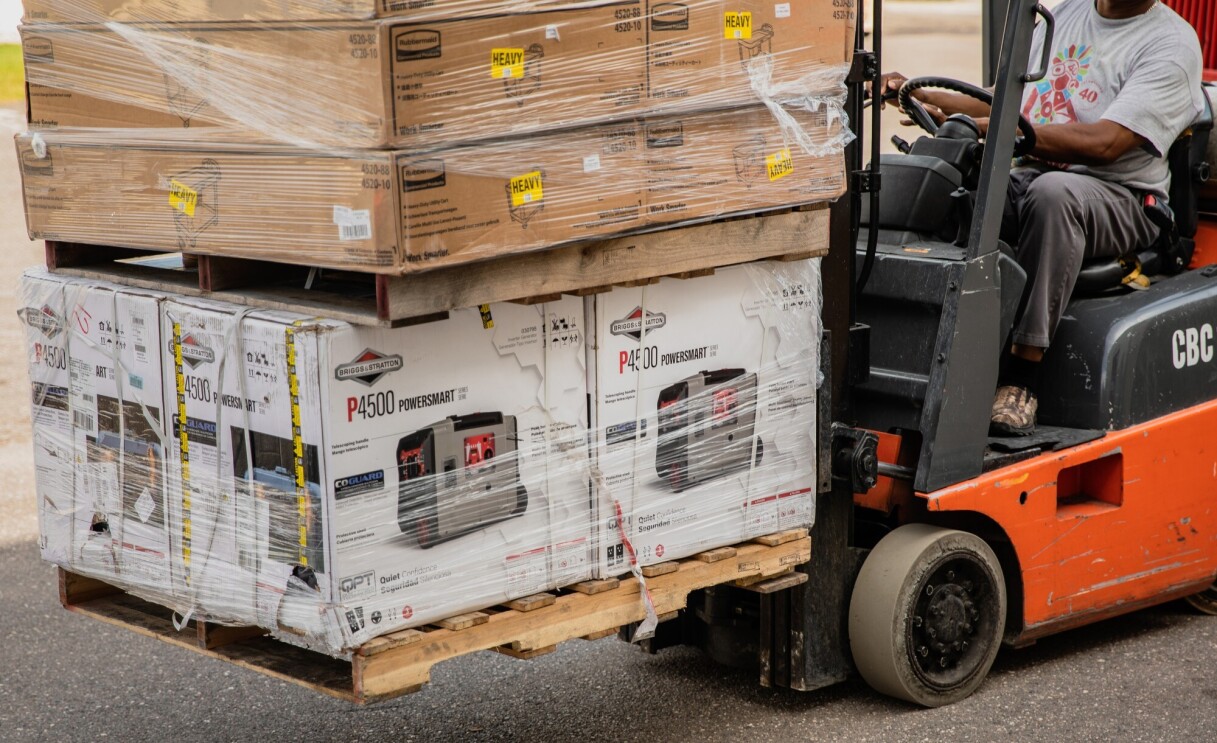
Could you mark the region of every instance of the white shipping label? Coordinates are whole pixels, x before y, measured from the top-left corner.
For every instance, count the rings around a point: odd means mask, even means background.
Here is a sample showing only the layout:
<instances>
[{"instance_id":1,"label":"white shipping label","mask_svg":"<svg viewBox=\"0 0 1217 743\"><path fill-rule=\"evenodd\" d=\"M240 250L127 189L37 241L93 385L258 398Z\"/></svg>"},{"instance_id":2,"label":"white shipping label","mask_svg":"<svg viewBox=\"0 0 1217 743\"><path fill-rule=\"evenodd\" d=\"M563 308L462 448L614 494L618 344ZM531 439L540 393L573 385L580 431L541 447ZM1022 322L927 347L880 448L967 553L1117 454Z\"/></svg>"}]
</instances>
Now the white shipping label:
<instances>
[{"instance_id":1,"label":"white shipping label","mask_svg":"<svg viewBox=\"0 0 1217 743\"><path fill-rule=\"evenodd\" d=\"M588 560L588 539L580 538L555 545L552 549L551 569L552 573L551 583L565 584L576 580L585 573Z\"/></svg>"},{"instance_id":2,"label":"white shipping label","mask_svg":"<svg viewBox=\"0 0 1217 743\"><path fill-rule=\"evenodd\" d=\"M583 158L583 169L585 173L595 172L601 169L601 163L599 154L593 154Z\"/></svg>"},{"instance_id":3,"label":"white shipping label","mask_svg":"<svg viewBox=\"0 0 1217 743\"><path fill-rule=\"evenodd\" d=\"M527 552L507 556L505 560L507 579L507 592L513 596L524 596L542 592L547 588L548 552L547 548L541 547Z\"/></svg>"},{"instance_id":4,"label":"white shipping label","mask_svg":"<svg viewBox=\"0 0 1217 743\"><path fill-rule=\"evenodd\" d=\"M339 227L339 239L343 241L366 240L372 238L372 231L370 210L353 210L347 207L334 205L333 210L333 223Z\"/></svg>"},{"instance_id":5,"label":"white shipping label","mask_svg":"<svg viewBox=\"0 0 1217 743\"><path fill-rule=\"evenodd\" d=\"M558 26L552 24L546 26L546 39L560 41L560 36Z\"/></svg>"},{"instance_id":6,"label":"white shipping label","mask_svg":"<svg viewBox=\"0 0 1217 743\"><path fill-rule=\"evenodd\" d=\"M94 367L86 362L73 357L70 361L70 405L72 412L72 423L74 428L83 430L88 436L98 437L97 405Z\"/></svg>"},{"instance_id":7,"label":"white shipping label","mask_svg":"<svg viewBox=\"0 0 1217 743\"><path fill-rule=\"evenodd\" d=\"M780 3L775 5L775 18L789 18L791 14L791 3Z\"/></svg>"}]
</instances>

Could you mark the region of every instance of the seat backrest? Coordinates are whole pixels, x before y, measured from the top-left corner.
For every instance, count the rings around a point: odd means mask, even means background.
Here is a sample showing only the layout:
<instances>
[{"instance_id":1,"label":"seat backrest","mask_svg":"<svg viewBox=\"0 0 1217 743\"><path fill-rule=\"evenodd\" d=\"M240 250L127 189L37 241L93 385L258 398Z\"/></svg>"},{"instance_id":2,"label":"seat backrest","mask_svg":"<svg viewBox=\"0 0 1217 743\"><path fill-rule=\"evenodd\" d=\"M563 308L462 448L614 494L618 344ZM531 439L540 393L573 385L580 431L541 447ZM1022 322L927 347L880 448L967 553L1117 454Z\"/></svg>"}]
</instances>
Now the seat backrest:
<instances>
[{"instance_id":1,"label":"seat backrest","mask_svg":"<svg viewBox=\"0 0 1217 743\"><path fill-rule=\"evenodd\" d=\"M1207 89L1204 96L1205 110L1197 121L1172 146L1166 158L1171 172L1171 182L1169 201L1181 238L1193 238L1198 230L1200 193L1204 183L1208 177L1209 166L1217 164L1207 162L1210 141L1214 120L1209 94L1217 95L1217 90Z\"/></svg>"}]
</instances>

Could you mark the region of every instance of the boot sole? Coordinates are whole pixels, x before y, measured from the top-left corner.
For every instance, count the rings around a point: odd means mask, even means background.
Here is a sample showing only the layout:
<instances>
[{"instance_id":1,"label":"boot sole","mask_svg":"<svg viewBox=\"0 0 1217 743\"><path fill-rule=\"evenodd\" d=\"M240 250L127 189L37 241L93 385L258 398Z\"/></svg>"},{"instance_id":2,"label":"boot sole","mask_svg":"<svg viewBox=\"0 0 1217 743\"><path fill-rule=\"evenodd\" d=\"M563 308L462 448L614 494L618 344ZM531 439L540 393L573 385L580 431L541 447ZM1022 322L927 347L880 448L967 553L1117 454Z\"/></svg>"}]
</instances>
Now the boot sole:
<instances>
[{"instance_id":1,"label":"boot sole","mask_svg":"<svg viewBox=\"0 0 1217 743\"><path fill-rule=\"evenodd\" d=\"M1028 436L1034 433L1035 429L1034 423L1027 427L1016 427L1004 422L991 422L990 427L990 434L995 436L1004 437L1019 437Z\"/></svg>"}]
</instances>

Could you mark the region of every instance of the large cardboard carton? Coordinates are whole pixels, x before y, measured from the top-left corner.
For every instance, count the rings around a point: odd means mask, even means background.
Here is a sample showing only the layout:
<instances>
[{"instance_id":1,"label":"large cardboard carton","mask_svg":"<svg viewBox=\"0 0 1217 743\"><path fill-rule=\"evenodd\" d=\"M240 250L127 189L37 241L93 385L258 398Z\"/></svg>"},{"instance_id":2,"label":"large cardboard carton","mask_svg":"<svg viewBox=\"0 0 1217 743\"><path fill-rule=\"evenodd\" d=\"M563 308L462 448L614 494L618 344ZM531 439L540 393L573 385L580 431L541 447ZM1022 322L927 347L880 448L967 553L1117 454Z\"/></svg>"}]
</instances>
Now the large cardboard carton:
<instances>
[{"instance_id":1,"label":"large cardboard carton","mask_svg":"<svg viewBox=\"0 0 1217 743\"><path fill-rule=\"evenodd\" d=\"M497 305L453 312L448 320L395 330L365 328L191 300L169 301L164 312L167 360L177 381L166 395L187 405L190 431L214 431L216 466L189 436L177 461L189 463L190 506L173 519L179 554L189 539L191 584L183 585L198 615L259 624L293 641L335 653L382 634L582 580L591 574L591 513L586 436L586 374L582 300L570 299L542 306Z\"/></svg>"},{"instance_id":2,"label":"large cardboard carton","mask_svg":"<svg viewBox=\"0 0 1217 743\"><path fill-rule=\"evenodd\" d=\"M154 129L166 136L189 128L191 137L340 148L391 147L421 151L484 139L512 137L639 116L752 105L761 100L839 94L852 46L852 12L839 18L809 0L774 5L700 0L686 4L626 1L540 12L512 12L489 17L388 21L72 24L39 24L22 27L29 92L29 120L36 129Z\"/></svg>"},{"instance_id":3,"label":"large cardboard carton","mask_svg":"<svg viewBox=\"0 0 1217 743\"><path fill-rule=\"evenodd\" d=\"M648 18L647 95L652 108L675 110L700 110L753 104L764 95L778 99L793 94L828 94L841 85L854 49L854 0L839 0L833 3L806 0L778 3L755 0L691 0L687 2L650 1ZM754 67L752 62L769 62L772 67Z\"/></svg>"},{"instance_id":4,"label":"large cardboard carton","mask_svg":"<svg viewBox=\"0 0 1217 743\"><path fill-rule=\"evenodd\" d=\"M482 0L207 0L203 3L196 0L24 0L24 23L96 23L110 21L206 22L302 20L306 21L364 19L407 16L415 20L501 14L505 12L521 12L559 7L574 7L591 5L604 0L587 2L548 0L486 2Z\"/></svg>"},{"instance_id":5,"label":"large cardboard carton","mask_svg":"<svg viewBox=\"0 0 1217 743\"><path fill-rule=\"evenodd\" d=\"M844 192L844 162L838 145L819 158L808 154L786 136L766 109L628 121L543 136L457 148L422 156L405 153L346 152L333 156L292 149L173 147L133 142L123 147L69 135L23 135L16 140L24 179L27 221L32 238L222 255L386 273L406 273L544 249L575 240L604 237L645 227L832 199ZM802 116L809 137L823 143L835 136L827 124Z\"/></svg>"},{"instance_id":6,"label":"large cardboard carton","mask_svg":"<svg viewBox=\"0 0 1217 743\"><path fill-rule=\"evenodd\" d=\"M340 148L397 147L424 150L461 142L585 124L639 113L645 84L645 37L641 26L615 21L620 12L641 14L639 2L621 2L584 9L431 22L366 22L59 25L26 26L21 29L29 83L29 118L37 128L225 129L247 142L309 144Z\"/></svg>"},{"instance_id":7,"label":"large cardboard carton","mask_svg":"<svg viewBox=\"0 0 1217 743\"><path fill-rule=\"evenodd\" d=\"M41 138L27 135L18 138L29 230L39 238L243 257L387 273L399 273L470 262L638 228L645 224L637 161L637 123L631 122L573 133L451 150L424 157L398 153L352 152L330 157L303 150L220 148L166 148L150 144L116 147L66 136Z\"/></svg>"},{"instance_id":8,"label":"large cardboard carton","mask_svg":"<svg viewBox=\"0 0 1217 743\"><path fill-rule=\"evenodd\" d=\"M769 108L756 106L726 111L706 112L646 119L639 155L649 225L671 224L835 199L845 192L844 160L839 154L842 150L844 123L827 120L827 108L815 114L797 108L787 111L799 131L820 154L810 153L780 125Z\"/></svg>"},{"instance_id":9,"label":"large cardboard carton","mask_svg":"<svg viewBox=\"0 0 1217 743\"><path fill-rule=\"evenodd\" d=\"M655 285L614 290L593 298L595 321L592 375L597 486L598 576L613 576L631 569L634 558L639 566L675 559L783 529L811 525L814 520L816 397L820 335L818 261L752 264L719 270L715 275L691 280L664 280Z\"/></svg>"},{"instance_id":10,"label":"large cardboard carton","mask_svg":"<svg viewBox=\"0 0 1217 743\"><path fill-rule=\"evenodd\" d=\"M21 290L33 395L35 454L43 558L68 569L121 583L145 595L166 593L170 580L163 409L160 394L159 308L164 296L155 293L59 278L39 271L23 276Z\"/></svg>"}]
</instances>

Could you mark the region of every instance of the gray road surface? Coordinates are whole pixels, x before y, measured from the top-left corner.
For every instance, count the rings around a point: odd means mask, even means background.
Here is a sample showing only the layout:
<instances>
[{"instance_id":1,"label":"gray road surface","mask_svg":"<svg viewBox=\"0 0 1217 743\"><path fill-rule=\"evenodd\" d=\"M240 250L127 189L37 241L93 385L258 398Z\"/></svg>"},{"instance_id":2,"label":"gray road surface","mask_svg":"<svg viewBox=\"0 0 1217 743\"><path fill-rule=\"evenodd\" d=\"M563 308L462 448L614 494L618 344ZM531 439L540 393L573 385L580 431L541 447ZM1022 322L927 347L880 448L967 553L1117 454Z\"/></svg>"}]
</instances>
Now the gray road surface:
<instances>
[{"instance_id":1,"label":"gray road surface","mask_svg":"<svg viewBox=\"0 0 1217 743\"><path fill-rule=\"evenodd\" d=\"M51 569L37 561L28 433L27 392L12 290L21 269L41 259L41 247L25 240L14 157L7 138L17 125L16 109L0 109L0 346L10 353L0 353L0 512L0 741L281 741L600 740L1053 741L1217 741L1217 618L1195 616L1175 603L1046 640L1029 649L1002 652L989 680L972 699L943 710L921 711L876 696L857 680L814 694L762 690L749 675L719 668L692 650L676 649L650 657L614 640L568 643L553 654L528 663L488 653L441 664L423 693L364 710L65 612L57 605ZM935 73L975 80L981 58L974 34L925 32L931 30L959 31L957 13L948 9L949 23L906 22L888 42L888 66L912 75ZM898 127L896 113L887 114L889 126Z\"/></svg>"}]
</instances>

